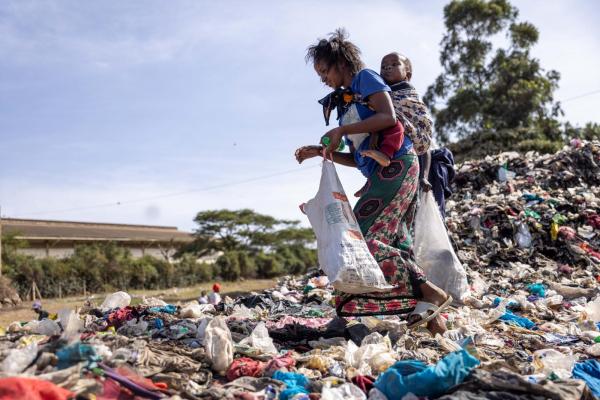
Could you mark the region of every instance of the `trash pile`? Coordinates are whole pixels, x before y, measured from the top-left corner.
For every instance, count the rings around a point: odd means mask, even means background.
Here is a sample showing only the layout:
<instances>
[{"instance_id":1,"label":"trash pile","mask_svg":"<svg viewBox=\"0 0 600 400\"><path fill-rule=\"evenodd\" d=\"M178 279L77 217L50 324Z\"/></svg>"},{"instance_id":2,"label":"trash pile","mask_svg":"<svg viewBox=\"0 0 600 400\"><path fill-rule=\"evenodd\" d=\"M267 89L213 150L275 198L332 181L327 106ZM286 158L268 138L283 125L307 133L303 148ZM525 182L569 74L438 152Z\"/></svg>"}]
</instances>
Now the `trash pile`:
<instances>
[{"instance_id":1,"label":"trash pile","mask_svg":"<svg viewBox=\"0 0 600 400\"><path fill-rule=\"evenodd\" d=\"M434 337L424 328L408 331L405 320L397 316L338 318L332 305L332 289L328 279L316 271L301 278L284 277L275 288L233 299L226 297L217 305L199 303L171 304L151 297L134 306L127 292L111 293L100 306L87 301L79 311L62 311L53 319L13 323L0 333L0 398L107 399L281 399L285 400L420 399L590 399L600 395L600 300L598 286L600 278L600 142L576 142L555 155L505 153L465 164L458 169L453 196L448 203L446 223L458 256L468 272L470 294L443 313L448 331Z\"/></svg>"}]
</instances>

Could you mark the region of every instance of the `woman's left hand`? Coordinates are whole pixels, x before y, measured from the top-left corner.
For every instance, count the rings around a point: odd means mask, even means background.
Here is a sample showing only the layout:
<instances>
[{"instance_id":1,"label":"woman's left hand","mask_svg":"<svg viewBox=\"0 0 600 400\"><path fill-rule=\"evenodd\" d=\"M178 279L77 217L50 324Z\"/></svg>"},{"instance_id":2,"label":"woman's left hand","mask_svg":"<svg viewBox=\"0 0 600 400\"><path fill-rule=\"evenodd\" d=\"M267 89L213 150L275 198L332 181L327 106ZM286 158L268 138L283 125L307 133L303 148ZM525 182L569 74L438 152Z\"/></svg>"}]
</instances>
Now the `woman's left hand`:
<instances>
[{"instance_id":1,"label":"woman's left hand","mask_svg":"<svg viewBox=\"0 0 600 400\"><path fill-rule=\"evenodd\" d=\"M330 137L329 138L330 142L328 146L327 147L326 151L328 155L333 152L337 150L344 134L343 127L340 126L330 130L324 136Z\"/></svg>"}]
</instances>

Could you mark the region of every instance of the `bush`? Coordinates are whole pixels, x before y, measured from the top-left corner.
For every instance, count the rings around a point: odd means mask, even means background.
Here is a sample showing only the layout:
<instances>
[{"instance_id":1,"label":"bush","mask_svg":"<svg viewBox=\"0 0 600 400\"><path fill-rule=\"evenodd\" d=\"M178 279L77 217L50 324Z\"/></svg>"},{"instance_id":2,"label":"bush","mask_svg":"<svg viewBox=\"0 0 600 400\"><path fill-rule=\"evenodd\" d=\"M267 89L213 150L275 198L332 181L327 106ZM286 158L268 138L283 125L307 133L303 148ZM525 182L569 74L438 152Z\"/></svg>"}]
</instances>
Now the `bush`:
<instances>
[{"instance_id":1,"label":"bush","mask_svg":"<svg viewBox=\"0 0 600 400\"><path fill-rule=\"evenodd\" d=\"M34 257L17 253L14 248L1 249L5 275L12 280L12 285L22 297L27 295L34 280L43 297L53 297L73 295L88 292L96 292L137 289L161 289L176 286L188 286L212 280L214 273L213 265L198 262L194 256L186 255L174 262L149 256L134 259L128 250L113 243L78 246L70 257L59 259L48 258L36 259ZM245 271L252 271L252 260L236 254L235 259L239 257L243 260ZM234 273L230 275L235 279L240 276Z\"/></svg>"},{"instance_id":2,"label":"bush","mask_svg":"<svg viewBox=\"0 0 600 400\"><path fill-rule=\"evenodd\" d=\"M218 269L218 275L224 280L229 281L233 281L239 279L241 273L238 253L232 250L231 252L227 252L219 257L216 262Z\"/></svg>"}]
</instances>

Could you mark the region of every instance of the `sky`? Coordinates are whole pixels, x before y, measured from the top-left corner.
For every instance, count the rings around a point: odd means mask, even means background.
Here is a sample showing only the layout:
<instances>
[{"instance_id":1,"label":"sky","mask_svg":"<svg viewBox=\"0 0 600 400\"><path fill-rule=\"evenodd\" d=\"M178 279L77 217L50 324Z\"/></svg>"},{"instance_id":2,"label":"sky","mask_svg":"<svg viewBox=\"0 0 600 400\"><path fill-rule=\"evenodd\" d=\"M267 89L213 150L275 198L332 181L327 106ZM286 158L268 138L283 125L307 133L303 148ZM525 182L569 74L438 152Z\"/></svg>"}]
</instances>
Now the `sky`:
<instances>
[{"instance_id":1,"label":"sky","mask_svg":"<svg viewBox=\"0 0 600 400\"><path fill-rule=\"evenodd\" d=\"M362 1L358 0L310 1L126 1L110 0L101 2L4 0L0 4L0 204L2 217L177 226L181 230L193 231L195 214L201 210L251 208L258 212L309 224L297 206L315 196L320 178L320 160L311 159L299 166L292 155L298 146L317 143L326 130L318 100L328 92L312 68L303 61L308 46L338 27L345 27L362 52L366 66L377 70L382 56L397 49L413 60L413 83L421 94L440 72L439 45L444 33L443 16L444 1ZM532 22L540 30L540 40L532 52L544 68L558 70L562 76L555 98L563 101L564 119L576 124L599 122L600 93L577 97L600 89L600 3L592 0L524 0L511 2L520 10L520 19ZM365 181L357 170L338 166L338 174L349 195L360 188Z\"/></svg>"}]
</instances>

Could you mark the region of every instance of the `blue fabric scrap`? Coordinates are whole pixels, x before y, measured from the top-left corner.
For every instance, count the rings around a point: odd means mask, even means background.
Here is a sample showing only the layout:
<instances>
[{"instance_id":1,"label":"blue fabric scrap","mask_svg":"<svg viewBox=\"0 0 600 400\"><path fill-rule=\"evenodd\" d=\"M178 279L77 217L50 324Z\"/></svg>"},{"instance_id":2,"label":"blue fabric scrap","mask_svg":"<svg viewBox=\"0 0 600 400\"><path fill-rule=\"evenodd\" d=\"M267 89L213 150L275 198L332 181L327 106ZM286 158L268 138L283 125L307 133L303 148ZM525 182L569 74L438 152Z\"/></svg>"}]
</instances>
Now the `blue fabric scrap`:
<instances>
[{"instance_id":1,"label":"blue fabric scrap","mask_svg":"<svg viewBox=\"0 0 600 400\"><path fill-rule=\"evenodd\" d=\"M579 379L584 380L589 388L593 393L596 397L600 397L600 364L596 359L592 359L584 362L576 363L572 371L573 377Z\"/></svg>"},{"instance_id":2,"label":"blue fabric scrap","mask_svg":"<svg viewBox=\"0 0 600 400\"><path fill-rule=\"evenodd\" d=\"M518 326L528 329L532 329L536 326L534 322L525 317L514 314L510 311L506 311L506 313L499 318L502 321Z\"/></svg>"},{"instance_id":3,"label":"blue fabric scrap","mask_svg":"<svg viewBox=\"0 0 600 400\"><path fill-rule=\"evenodd\" d=\"M281 392L279 398L282 400L287 400L298 394L309 394L307 388L309 381L304 375L292 372L288 372L276 371L272 376L272 378L283 382L286 384L286 389Z\"/></svg>"},{"instance_id":4,"label":"blue fabric scrap","mask_svg":"<svg viewBox=\"0 0 600 400\"><path fill-rule=\"evenodd\" d=\"M152 307L148 310L153 313L162 313L175 314L177 310L177 306L173 305L168 304L168 305L160 307Z\"/></svg>"},{"instance_id":5,"label":"blue fabric scrap","mask_svg":"<svg viewBox=\"0 0 600 400\"><path fill-rule=\"evenodd\" d=\"M435 365L428 366L420 361L410 360L397 362L380 375L373 385L382 392L390 399L400 399L409 393L422 397L437 397L446 393L453 387L461 383L480 362L464 349L449 354Z\"/></svg>"}]
</instances>

